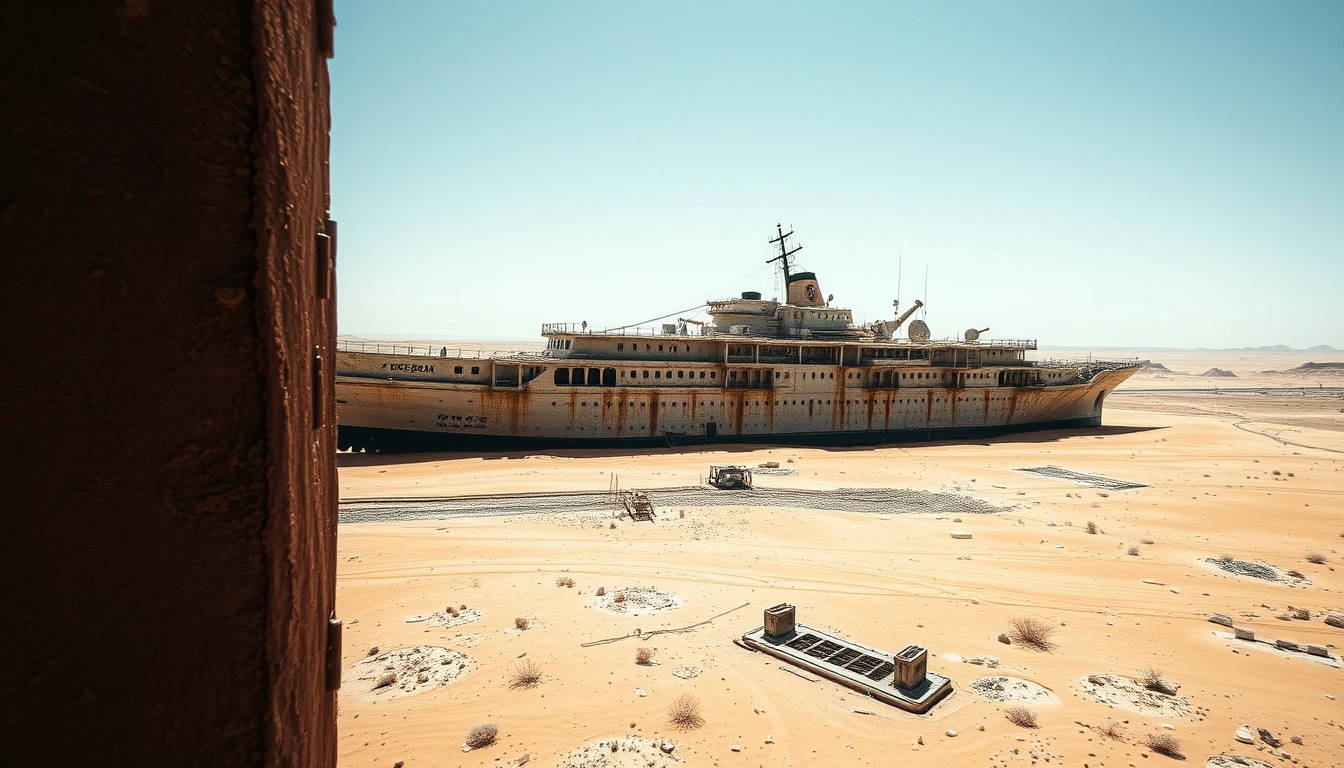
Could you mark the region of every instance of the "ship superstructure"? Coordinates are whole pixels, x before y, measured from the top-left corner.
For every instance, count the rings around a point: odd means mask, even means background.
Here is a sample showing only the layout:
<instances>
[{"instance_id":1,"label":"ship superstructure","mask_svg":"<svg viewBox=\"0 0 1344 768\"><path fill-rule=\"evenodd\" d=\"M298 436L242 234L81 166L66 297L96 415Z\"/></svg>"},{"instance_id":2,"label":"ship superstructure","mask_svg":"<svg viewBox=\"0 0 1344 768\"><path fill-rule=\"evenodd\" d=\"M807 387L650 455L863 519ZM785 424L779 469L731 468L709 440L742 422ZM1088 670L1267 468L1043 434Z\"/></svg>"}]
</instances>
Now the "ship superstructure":
<instances>
[{"instance_id":1,"label":"ship superstructure","mask_svg":"<svg viewBox=\"0 0 1344 768\"><path fill-rule=\"evenodd\" d=\"M983 340L983 330L968 329L960 339L932 340L926 322L910 317L923 306L920 301L892 320L856 326L850 310L831 306L814 273L792 270L789 234L777 227L778 261L784 276L785 301L765 300L756 291L706 305L709 322L682 319L652 328L591 329L586 322L543 324L544 352L450 357L447 348L386 347L357 342L338 345L336 394L340 447L369 450L657 445L727 442L810 444L857 444L967 437L1024 430L1100 425L1104 397L1139 368L1137 361L1034 361L1026 359L1036 340Z\"/></svg>"}]
</instances>

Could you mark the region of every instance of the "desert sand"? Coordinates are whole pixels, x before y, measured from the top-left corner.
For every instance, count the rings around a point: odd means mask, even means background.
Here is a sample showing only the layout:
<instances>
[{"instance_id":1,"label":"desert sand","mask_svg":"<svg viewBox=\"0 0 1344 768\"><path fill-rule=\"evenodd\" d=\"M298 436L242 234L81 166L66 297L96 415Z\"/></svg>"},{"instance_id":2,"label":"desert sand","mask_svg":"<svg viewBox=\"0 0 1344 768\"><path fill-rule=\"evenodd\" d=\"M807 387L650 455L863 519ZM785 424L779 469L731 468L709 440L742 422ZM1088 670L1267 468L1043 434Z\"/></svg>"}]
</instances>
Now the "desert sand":
<instances>
[{"instance_id":1,"label":"desert sand","mask_svg":"<svg viewBox=\"0 0 1344 768\"><path fill-rule=\"evenodd\" d=\"M1322 645L1338 660L1344 632L1323 622L1324 612L1344 607L1344 393L1135 393L1120 391L1108 402L1103 428L1035 433L971 443L832 450L773 447L635 452L557 451L540 454L341 455L342 499L426 498L513 492L607 491L614 475L622 488L654 488L698 484L711 464L779 462L797 474L757 476L760 487L822 489L878 487L926 490L987 502L1000 510L990 514L885 514L735 505L659 508L655 524L610 519L615 510L340 525L337 610L346 623L339 720L341 764L383 766L538 766L1161 765L1172 759L1145 746L1149 733L1174 737L1191 765L1234 754L1269 764L1334 765L1344 762L1344 674L1337 662L1234 639L1208 616L1220 612L1259 637ZM797 605L799 621L890 652L915 642L930 649L929 668L951 678L956 690L926 716L907 714L733 644L733 638L760 625L763 609L783 601ZM1147 485L1108 491L1018 470L1046 464ZM997 640L1019 617L1037 617L1053 629L1049 651ZM1277 582L1229 573L1213 562L1226 556L1301 574ZM697 698L704 725L677 731L666 713L684 693ZM499 725L495 744L463 753L467 731L484 721ZM1178 687L1173 696L1146 691L1134 681L1152 667ZM1034 712L1039 728L1019 728L1004 716L1016 704ZM1234 357L1208 354L1196 363L1238 371ZM639 610L618 610L612 596L628 588ZM691 630L642 638L634 636L716 618ZM541 679L517 685L518 672L529 661ZM1256 735L1254 745L1234 739L1242 725ZM1273 748L1258 736L1261 727L1282 742ZM654 649L651 663L635 662L643 647ZM390 668L399 679L371 689ZM654 747L673 744L670 759Z\"/></svg>"}]
</instances>

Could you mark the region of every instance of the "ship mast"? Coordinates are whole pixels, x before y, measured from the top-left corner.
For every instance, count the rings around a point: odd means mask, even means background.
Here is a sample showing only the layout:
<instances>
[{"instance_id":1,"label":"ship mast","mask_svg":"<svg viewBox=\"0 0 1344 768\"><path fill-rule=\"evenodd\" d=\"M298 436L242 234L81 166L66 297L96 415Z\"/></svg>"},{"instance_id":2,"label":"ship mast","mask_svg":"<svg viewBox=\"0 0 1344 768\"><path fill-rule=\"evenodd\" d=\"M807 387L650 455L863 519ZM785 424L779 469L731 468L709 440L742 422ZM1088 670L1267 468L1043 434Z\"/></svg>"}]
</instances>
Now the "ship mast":
<instances>
[{"instance_id":1,"label":"ship mast","mask_svg":"<svg viewBox=\"0 0 1344 768\"><path fill-rule=\"evenodd\" d=\"M791 249L787 247L786 238L795 234L792 230L788 233L782 233L782 225L777 223L778 237L770 240L771 244L778 243L781 251L780 255L767 261L767 264L777 261L782 261L782 265L784 274L785 290L787 293L790 275L790 271L788 257L803 249L801 245L796 246Z\"/></svg>"}]
</instances>

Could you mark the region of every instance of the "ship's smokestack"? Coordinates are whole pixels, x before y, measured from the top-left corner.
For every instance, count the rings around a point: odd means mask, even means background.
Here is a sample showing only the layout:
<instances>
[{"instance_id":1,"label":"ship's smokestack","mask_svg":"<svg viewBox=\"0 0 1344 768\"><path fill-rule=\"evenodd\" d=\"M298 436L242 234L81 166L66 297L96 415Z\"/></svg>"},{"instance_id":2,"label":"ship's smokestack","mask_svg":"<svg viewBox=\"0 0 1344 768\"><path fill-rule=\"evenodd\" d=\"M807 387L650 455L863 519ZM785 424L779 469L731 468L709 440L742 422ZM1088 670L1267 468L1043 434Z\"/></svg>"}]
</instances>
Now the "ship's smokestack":
<instances>
[{"instance_id":1,"label":"ship's smokestack","mask_svg":"<svg viewBox=\"0 0 1344 768\"><path fill-rule=\"evenodd\" d=\"M787 300L789 305L811 307L826 305L814 272L799 272L788 275Z\"/></svg>"}]
</instances>

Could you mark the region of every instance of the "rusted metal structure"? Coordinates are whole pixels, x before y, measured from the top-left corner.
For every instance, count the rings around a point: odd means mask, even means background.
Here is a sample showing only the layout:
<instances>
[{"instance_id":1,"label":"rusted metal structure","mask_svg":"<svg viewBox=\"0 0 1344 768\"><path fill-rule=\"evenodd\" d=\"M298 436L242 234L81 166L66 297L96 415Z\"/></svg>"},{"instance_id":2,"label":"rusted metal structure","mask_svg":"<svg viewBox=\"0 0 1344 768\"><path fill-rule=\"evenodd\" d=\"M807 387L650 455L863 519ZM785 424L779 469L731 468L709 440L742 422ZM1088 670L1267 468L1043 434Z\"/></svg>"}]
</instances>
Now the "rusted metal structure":
<instances>
[{"instance_id":1,"label":"rusted metal structure","mask_svg":"<svg viewBox=\"0 0 1344 768\"><path fill-rule=\"evenodd\" d=\"M727 490L750 490L753 486L753 477L752 472L748 467L733 465L712 465L707 483L717 488Z\"/></svg>"},{"instance_id":2,"label":"rusted metal structure","mask_svg":"<svg viewBox=\"0 0 1344 768\"><path fill-rule=\"evenodd\" d=\"M822 295L815 273L795 271L788 259L800 250L779 227L779 257L787 288L785 302L764 299L756 292L706 304L710 321L700 326L685 319L653 329L626 327L597 330L585 324L544 324L544 352L453 358L445 348L392 347L354 342L338 348L336 392L341 448L384 450L515 448L527 446L635 446L728 442L766 442L796 444L855 444L976 437L1023 430L1100 425L1104 397L1139 368L1138 361L1032 361L1025 354L1037 348L1036 340L987 340L972 328L961 338L934 340L924 319L911 320L902 339L899 332L922 302L891 320L855 326L850 310L835 307Z\"/></svg>"},{"instance_id":3,"label":"rusted metal structure","mask_svg":"<svg viewBox=\"0 0 1344 768\"><path fill-rule=\"evenodd\" d=\"M888 704L918 714L926 713L939 701L952 692L951 679L927 670L928 651L920 646L910 645L894 655L797 623L795 606L781 603L764 611L764 625L744 634L740 641L744 647L765 653Z\"/></svg>"},{"instance_id":4,"label":"rusted metal structure","mask_svg":"<svg viewBox=\"0 0 1344 768\"><path fill-rule=\"evenodd\" d=\"M655 514L653 505L647 493L642 491L620 491L621 502L627 514L633 522L647 521L652 523Z\"/></svg>"}]
</instances>

